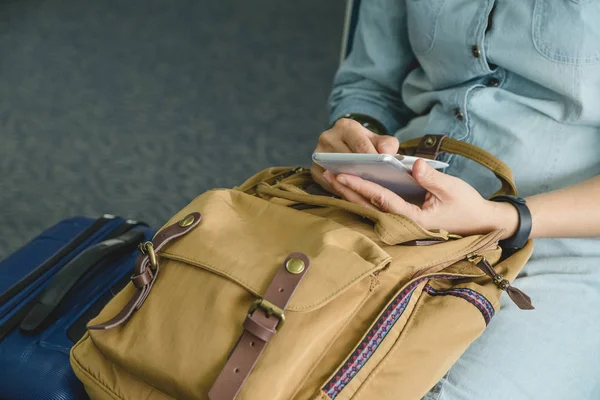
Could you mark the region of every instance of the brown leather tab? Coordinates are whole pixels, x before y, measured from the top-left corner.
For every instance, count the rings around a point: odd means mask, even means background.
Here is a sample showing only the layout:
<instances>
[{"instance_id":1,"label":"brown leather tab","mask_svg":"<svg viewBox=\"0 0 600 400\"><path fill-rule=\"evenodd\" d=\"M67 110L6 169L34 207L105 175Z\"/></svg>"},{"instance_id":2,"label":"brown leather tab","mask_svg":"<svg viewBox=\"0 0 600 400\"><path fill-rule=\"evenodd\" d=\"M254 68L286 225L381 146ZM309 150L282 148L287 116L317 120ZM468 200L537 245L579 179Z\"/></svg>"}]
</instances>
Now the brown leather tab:
<instances>
[{"instance_id":1,"label":"brown leather tab","mask_svg":"<svg viewBox=\"0 0 600 400\"><path fill-rule=\"evenodd\" d=\"M278 329L282 326L284 319L279 318L275 313L284 310L309 267L309 260L307 256L301 253L292 253L286 259L276 273L267 289L263 298L264 302L248 315L244 324L244 331L226 363L209 392L208 396L210 400L231 400L235 399L258 360L268 341ZM290 272L286 267L288 261L294 258L299 259L304 263L304 269L295 273ZM276 307L280 310L273 310L272 306Z\"/></svg>"},{"instance_id":2,"label":"brown leather tab","mask_svg":"<svg viewBox=\"0 0 600 400\"><path fill-rule=\"evenodd\" d=\"M127 304L115 317L104 323L88 326L88 329L94 330L109 329L117 326L127 321L136 310L140 308L148 295L158 275L159 269L158 259L152 272L151 265L151 259L148 254L142 253L137 257L134 268L134 273L131 279L137 291ZM155 253L161 250L165 245L173 240L186 234L198 225L201 220L201 215L198 211L188 215L181 220L167 227L159 232L152 240L152 246Z\"/></svg>"},{"instance_id":3,"label":"brown leather tab","mask_svg":"<svg viewBox=\"0 0 600 400\"><path fill-rule=\"evenodd\" d=\"M511 285L509 281L501 274L498 274L485 258L482 257L480 261L476 265L487 275L488 275L499 288L507 292L512 301L521 309L530 310L535 309L531 302L531 298L519 289Z\"/></svg>"},{"instance_id":4,"label":"brown leather tab","mask_svg":"<svg viewBox=\"0 0 600 400\"><path fill-rule=\"evenodd\" d=\"M421 139L415 151L414 156L419 157L430 159L436 159L439 154L443 140L448 136L445 135L424 135Z\"/></svg>"},{"instance_id":5,"label":"brown leather tab","mask_svg":"<svg viewBox=\"0 0 600 400\"><path fill-rule=\"evenodd\" d=\"M531 298L526 294L519 289L511 285L510 284L506 290L509 296L514 303L521 309L526 310L531 310L535 307L532 305Z\"/></svg>"}]
</instances>

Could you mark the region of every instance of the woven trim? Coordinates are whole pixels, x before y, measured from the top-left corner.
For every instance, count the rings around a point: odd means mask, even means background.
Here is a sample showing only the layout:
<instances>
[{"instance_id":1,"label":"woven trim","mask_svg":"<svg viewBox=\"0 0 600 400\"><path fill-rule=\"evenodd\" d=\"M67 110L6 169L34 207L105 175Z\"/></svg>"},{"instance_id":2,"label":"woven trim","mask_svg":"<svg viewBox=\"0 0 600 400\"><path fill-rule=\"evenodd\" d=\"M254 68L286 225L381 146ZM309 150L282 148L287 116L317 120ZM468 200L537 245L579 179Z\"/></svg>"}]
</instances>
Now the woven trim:
<instances>
[{"instance_id":1,"label":"woven trim","mask_svg":"<svg viewBox=\"0 0 600 400\"><path fill-rule=\"evenodd\" d=\"M472 289L466 288L457 288L446 290L437 290L428 284L424 287L424 291L431 296L453 296L461 298L469 302L477 308L481 313L487 326L495 313L495 309L488 299L478 292Z\"/></svg>"},{"instance_id":2,"label":"woven trim","mask_svg":"<svg viewBox=\"0 0 600 400\"><path fill-rule=\"evenodd\" d=\"M333 400L358 373L374 353L403 313L407 306L415 289L424 281L431 279L431 276L418 279L402 290L386 308L382 314L344 364L324 387L325 393ZM464 277L450 275L437 275L435 279L459 279Z\"/></svg>"}]
</instances>

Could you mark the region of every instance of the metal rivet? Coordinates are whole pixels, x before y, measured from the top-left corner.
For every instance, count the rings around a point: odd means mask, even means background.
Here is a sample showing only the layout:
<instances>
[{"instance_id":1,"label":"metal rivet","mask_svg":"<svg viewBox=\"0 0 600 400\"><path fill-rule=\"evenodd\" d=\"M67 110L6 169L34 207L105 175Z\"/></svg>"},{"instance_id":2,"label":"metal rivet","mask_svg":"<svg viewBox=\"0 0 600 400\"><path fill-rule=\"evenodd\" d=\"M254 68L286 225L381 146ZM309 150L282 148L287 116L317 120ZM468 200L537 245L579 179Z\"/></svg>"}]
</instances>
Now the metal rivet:
<instances>
[{"instance_id":1,"label":"metal rivet","mask_svg":"<svg viewBox=\"0 0 600 400\"><path fill-rule=\"evenodd\" d=\"M290 258L286 263L285 268L286 266L286 270L292 274L299 274L303 272L305 268L305 264L303 260L298 258Z\"/></svg>"},{"instance_id":2,"label":"metal rivet","mask_svg":"<svg viewBox=\"0 0 600 400\"><path fill-rule=\"evenodd\" d=\"M425 141L424 143L425 147L433 147L435 145L436 141L436 139L432 137L428 137Z\"/></svg>"},{"instance_id":3,"label":"metal rivet","mask_svg":"<svg viewBox=\"0 0 600 400\"><path fill-rule=\"evenodd\" d=\"M194 215L190 214L179 221L178 224L181 227L187 227L191 225L195 220L195 219Z\"/></svg>"},{"instance_id":4,"label":"metal rivet","mask_svg":"<svg viewBox=\"0 0 600 400\"><path fill-rule=\"evenodd\" d=\"M487 86L492 87L498 87L500 83L498 79L496 78L490 78L487 82Z\"/></svg>"},{"instance_id":5,"label":"metal rivet","mask_svg":"<svg viewBox=\"0 0 600 400\"><path fill-rule=\"evenodd\" d=\"M480 49L475 45L473 45L471 50L472 52L473 57L478 58L480 57L481 53Z\"/></svg>"},{"instance_id":6,"label":"metal rivet","mask_svg":"<svg viewBox=\"0 0 600 400\"><path fill-rule=\"evenodd\" d=\"M460 108L456 108L454 113L456 118L461 121L464 119L464 116Z\"/></svg>"}]
</instances>

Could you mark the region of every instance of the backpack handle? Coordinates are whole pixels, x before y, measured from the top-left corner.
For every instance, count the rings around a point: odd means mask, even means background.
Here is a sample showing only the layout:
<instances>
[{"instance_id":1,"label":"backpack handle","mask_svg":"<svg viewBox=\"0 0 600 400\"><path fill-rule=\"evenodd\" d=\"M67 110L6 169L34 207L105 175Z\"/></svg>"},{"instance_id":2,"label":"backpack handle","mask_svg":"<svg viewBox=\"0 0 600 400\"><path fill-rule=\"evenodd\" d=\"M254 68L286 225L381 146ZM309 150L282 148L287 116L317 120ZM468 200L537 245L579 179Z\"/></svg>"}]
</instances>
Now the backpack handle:
<instances>
[{"instance_id":1,"label":"backpack handle","mask_svg":"<svg viewBox=\"0 0 600 400\"><path fill-rule=\"evenodd\" d=\"M392 214L369 208L342 199L326 196L296 193L275 188L265 183L259 183L256 187L257 194L284 199L295 202L319 206L339 208L361 216L370 220L375 223L374 230L382 241L389 245L395 245L415 240L432 239L447 240L448 236L447 232L442 230L436 231L430 231L425 229L410 219L402 215Z\"/></svg>"},{"instance_id":2,"label":"backpack handle","mask_svg":"<svg viewBox=\"0 0 600 400\"><path fill-rule=\"evenodd\" d=\"M447 137L441 141L441 145L438 152L446 152L462 156L472 160L492 171L501 183L501 187L492 197L498 195L517 195L517 191L512 172L508 166L496 157L484 150L474 145ZM416 138L400 144L399 152L411 154L414 153L422 139L423 138Z\"/></svg>"}]
</instances>

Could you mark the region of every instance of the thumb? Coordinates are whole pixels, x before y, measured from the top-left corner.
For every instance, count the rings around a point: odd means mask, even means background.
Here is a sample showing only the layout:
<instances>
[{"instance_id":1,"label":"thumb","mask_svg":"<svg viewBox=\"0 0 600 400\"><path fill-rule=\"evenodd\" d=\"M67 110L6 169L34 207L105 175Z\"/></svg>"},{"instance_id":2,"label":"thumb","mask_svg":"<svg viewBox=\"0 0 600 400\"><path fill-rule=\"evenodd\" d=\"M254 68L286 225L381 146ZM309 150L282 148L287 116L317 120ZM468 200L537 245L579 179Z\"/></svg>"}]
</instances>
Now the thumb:
<instances>
[{"instance_id":1,"label":"thumb","mask_svg":"<svg viewBox=\"0 0 600 400\"><path fill-rule=\"evenodd\" d=\"M428 164L425 160L419 159L413 164L412 174L417 183L429 192L430 192L435 196L439 198L447 196L450 192L452 187L452 177L436 170Z\"/></svg>"}]
</instances>

